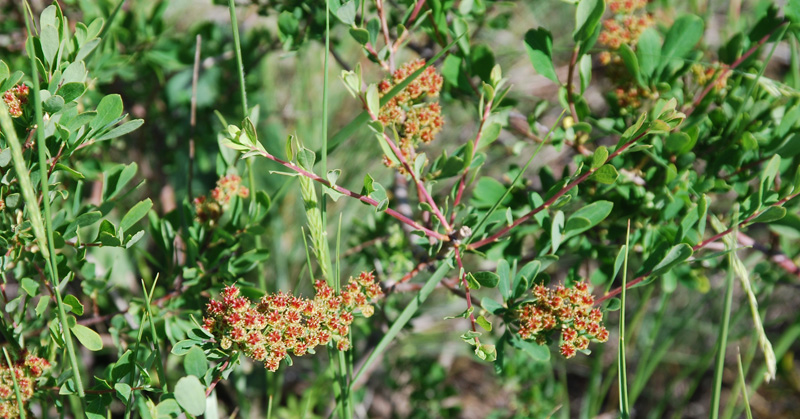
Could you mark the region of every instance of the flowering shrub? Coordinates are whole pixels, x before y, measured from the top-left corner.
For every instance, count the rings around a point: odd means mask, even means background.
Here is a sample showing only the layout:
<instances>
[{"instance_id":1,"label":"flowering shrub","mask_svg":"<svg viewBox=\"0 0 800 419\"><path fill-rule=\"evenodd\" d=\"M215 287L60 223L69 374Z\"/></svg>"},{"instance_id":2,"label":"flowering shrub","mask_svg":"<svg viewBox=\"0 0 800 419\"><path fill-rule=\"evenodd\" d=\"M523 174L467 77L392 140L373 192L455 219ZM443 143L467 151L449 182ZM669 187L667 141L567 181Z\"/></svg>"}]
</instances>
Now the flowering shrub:
<instances>
[{"instance_id":1,"label":"flowering shrub","mask_svg":"<svg viewBox=\"0 0 800 419\"><path fill-rule=\"evenodd\" d=\"M349 331L356 309L367 318L375 312L371 302L383 295L372 273L363 272L358 278L351 278L342 292L338 293L322 280L315 281L316 294L314 300L280 293L266 295L256 304L241 295L236 285L225 286L218 300L212 300L207 304L204 328L212 334L222 350L239 350L253 359L264 363L265 368L273 372L278 370L281 360L288 358L290 350L296 357L315 352L313 348L333 342L338 351L347 351L350 347Z\"/></svg>"}]
</instances>

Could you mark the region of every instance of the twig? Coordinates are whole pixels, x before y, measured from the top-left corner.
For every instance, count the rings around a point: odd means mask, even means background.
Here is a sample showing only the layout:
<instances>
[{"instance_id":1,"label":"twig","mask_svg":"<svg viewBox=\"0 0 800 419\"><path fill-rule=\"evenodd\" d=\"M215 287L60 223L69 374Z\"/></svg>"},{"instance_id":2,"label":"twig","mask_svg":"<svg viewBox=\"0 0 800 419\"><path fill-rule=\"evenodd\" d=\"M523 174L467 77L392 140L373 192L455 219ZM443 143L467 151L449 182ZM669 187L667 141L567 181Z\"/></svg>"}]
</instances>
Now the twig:
<instances>
[{"instance_id":1,"label":"twig","mask_svg":"<svg viewBox=\"0 0 800 419\"><path fill-rule=\"evenodd\" d=\"M699 243L692 248L693 252L695 252L707 246L711 243L734 231L736 228L740 229L745 227L748 223L767 210L765 210L754 213L736 226L732 226L725 230ZM595 300L596 305L601 303L604 301L617 295L621 292L622 287L618 287ZM630 288L641 282L648 277L652 271L648 271L631 281L627 283L626 288ZM800 192L788 196L770 206L779 206L800 195Z\"/></svg>"},{"instance_id":2,"label":"twig","mask_svg":"<svg viewBox=\"0 0 800 419\"><path fill-rule=\"evenodd\" d=\"M383 5L383 0L376 0L376 6L379 16L382 28L383 35L386 46L389 53L389 64L390 72L394 72L395 68L394 55L394 50L392 40L390 36L387 22L385 12Z\"/></svg>"},{"instance_id":3,"label":"twig","mask_svg":"<svg viewBox=\"0 0 800 419\"><path fill-rule=\"evenodd\" d=\"M575 123L579 123L579 120L572 95L573 93L573 85L574 71L576 66L579 53L579 47L576 45L574 49L568 69L568 76L566 89L567 91L567 100L570 110L571 115Z\"/></svg>"},{"instance_id":4,"label":"twig","mask_svg":"<svg viewBox=\"0 0 800 419\"><path fill-rule=\"evenodd\" d=\"M602 165L589 170L574 181L565 186L544 203L516 220L512 224L505 227L488 237L479 241L468 245L466 250L473 250L495 241L512 229L526 221L538 213L547 208L551 205L559 198L574 187L581 183L598 170ZM620 147L608 156L604 164L608 163L618 155L640 139L649 133L649 129Z\"/></svg>"}]
</instances>

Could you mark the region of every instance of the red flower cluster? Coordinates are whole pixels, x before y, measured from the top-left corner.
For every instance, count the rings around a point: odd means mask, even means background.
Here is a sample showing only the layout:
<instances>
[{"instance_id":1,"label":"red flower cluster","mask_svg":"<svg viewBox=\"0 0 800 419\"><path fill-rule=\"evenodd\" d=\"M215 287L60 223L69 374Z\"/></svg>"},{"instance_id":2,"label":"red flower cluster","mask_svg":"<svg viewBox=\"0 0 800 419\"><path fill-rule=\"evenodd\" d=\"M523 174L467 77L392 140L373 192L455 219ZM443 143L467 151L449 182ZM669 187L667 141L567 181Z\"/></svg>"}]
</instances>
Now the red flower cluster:
<instances>
[{"instance_id":1,"label":"red flower cluster","mask_svg":"<svg viewBox=\"0 0 800 419\"><path fill-rule=\"evenodd\" d=\"M209 222L214 223L220 218L224 209L229 205L231 200L234 196L238 196L244 199L249 196L249 189L241 184L241 177L234 174L221 177L217 182L217 186L211 191L209 200L206 196L200 196L194 199L194 201L197 217L201 222Z\"/></svg>"},{"instance_id":2,"label":"red flower cluster","mask_svg":"<svg viewBox=\"0 0 800 419\"><path fill-rule=\"evenodd\" d=\"M567 358L573 357L578 350L586 350L591 339L606 343L610 334L602 324L602 312L597 308L593 308L594 298L588 291L588 285L584 282L578 282L572 289L559 286L554 289L550 289L541 285L536 285L533 289L535 301L524 304L517 310L520 326L518 333L525 340L533 340L540 344L546 343L547 337L553 330L561 329L561 342L560 350L562 355Z\"/></svg>"},{"instance_id":3,"label":"red flower cluster","mask_svg":"<svg viewBox=\"0 0 800 419\"><path fill-rule=\"evenodd\" d=\"M9 369L5 361L0 362L0 418L5 419L16 418L20 417L20 412L18 406L14 385L14 378L16 378L22 400L23 407L29 399L33 397L35 388L35 380L43 375L44 371L51 366L47 360L25 353L13 366L13 371L14 377L12 375L12 369Z\"/></svg>"},{"instance_id":4,"label":"red flower cluster","mask_svg":"<svg viewBox=\"0 0 800 419\"><path fill-rule=\"evenodd\" d=\"M378 119L385 127L394 126L400 136L400 149L407 161L413 160L415 153L415 148L420 140L425 143L431 142L442 129L444 122L438 101L427 103L422 100L427 97L437 97L442 87L443 77L435 72L434 67L428 67L413 81L381 108ZM381 96L385 95L396 85L402 82L413 73L425 65L425 60L419 59L406 64L394 72L391 80L384 80L378 85ZM391 160L385 157L384 161L388 166L392 166Z\"/></svg>"},{"instance_id":5,"label":"red flower cluster","mask_svg":"<svg viewBox=\"0 0 800 419\"><path fill-rule=\"evenodd\" d=\"M344 290L338 294L322 280L315 282L316 295L313 300L281 293L264 295L257 305L240 295L239 289L232 285L224 288L219 300L211 300L207 306L207 315L204 319L204 328L214 335L221 348L227 350L233 348L258 361L264 362L266 368L275 372L279 367L280 361L289 356L289 351L298 356L314 352L315 347L333 342L339 350L344 351L350 349L349 328L354 318L353 312L357 309L367 318L375 312L370 301L384 294L372 274L364 272L357 278L351 278Z\"/></svg>"},{"instance_id":6,"label":"red flower cluster","mask_svg":"<svg viewBox=\"0 0 800 419\"><path fill-rule=\"evenodd\" d=\"M696 64L692 65L691 70L696 81L700 85L704 86L713 81L715 90L719 90L724 89L727 85L727 81L731 73L730 71L725 71L728 69L728 65L719 62L715 62L709 66L705 66L701 64ZM714 78L717 73L721 74L715 81Z\"/></svg>"},{"instance_id":7,"label":"red flower cluster","mask_svg":"<svg viewBox=\"0 0 800 419\"><path fill-rule=\"evenodd\" d=\"M20 84L4 92L3 99L8 109L9 114L13 118L17 118L21 116L23 112L21 107L28 102L29 89L27 85Z\"/></svg>"},{"instance_id":8,"label":"red flower cluster","mask_svg":"<svg viewBox=\"0 0 800 419\"><path fill-rule=\"evenodd\" d=\"M630 14L637 10L644 8L647 4L647 0L610 0L607 4L612 13L617 14Z\"/></svg>"}]
</instances>

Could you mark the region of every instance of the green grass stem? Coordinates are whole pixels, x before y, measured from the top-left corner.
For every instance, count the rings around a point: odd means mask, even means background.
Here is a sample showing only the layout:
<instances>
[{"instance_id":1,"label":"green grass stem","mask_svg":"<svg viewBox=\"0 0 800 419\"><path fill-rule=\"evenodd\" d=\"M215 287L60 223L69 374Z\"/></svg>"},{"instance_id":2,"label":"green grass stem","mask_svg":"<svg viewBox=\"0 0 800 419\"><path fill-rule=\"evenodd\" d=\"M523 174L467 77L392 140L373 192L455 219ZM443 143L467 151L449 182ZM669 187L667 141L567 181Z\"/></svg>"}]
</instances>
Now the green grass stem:
<instances>
[{"instance_id":1,"label":"green grass stem","mask_svg":"<svg viewBox=\"0 0 800 419\"><path fill-rule=\"evenodd\" d=\"M627 277L629 248L630 228L630 220L628 220L625 249L625 254L622 272L622 289L621 298L620 319L619 324L618 371L620 406L621 417L625 419L630 417L630 410L628 394L626 357L625 338L625 321Z\"/></svg>"}]
</instances>

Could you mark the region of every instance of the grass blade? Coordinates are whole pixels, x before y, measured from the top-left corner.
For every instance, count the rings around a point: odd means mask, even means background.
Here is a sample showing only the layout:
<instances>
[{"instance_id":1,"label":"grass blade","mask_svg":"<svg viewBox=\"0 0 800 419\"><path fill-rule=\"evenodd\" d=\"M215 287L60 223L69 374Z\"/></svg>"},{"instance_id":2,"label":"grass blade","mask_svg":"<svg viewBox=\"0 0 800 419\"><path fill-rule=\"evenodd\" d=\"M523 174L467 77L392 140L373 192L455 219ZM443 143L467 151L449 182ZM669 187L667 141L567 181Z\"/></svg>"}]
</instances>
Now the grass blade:
<instances>
[{"instance_id":1,"label":"grass blade","mask_svg":"<svg viewBox=\"0 0 800 419\"><path fill-rule=\"evenodd\" d=\"M753 419L752 413L750 409L749 403L749 399L747 393L747 389L744 372L743 373L741 354L737 352L737 362L739 377L742 393L747 419Z\"/></svg>"},{"instance_id":2,"label":"grass blade","mask_svg":"<svg viewBox=\"0 0 800 419\"><path fill-rule=\"evenodd\" d=\"M621 418L625 419L630 417L630 410L628 394L626 358L625 347L625 315L628 255L630 231L630 220L628 220L625 249L625 254L622 273L623 277L622 284L621 303L620 314L618 352L618 371L620 406L620 410Z\"/></svg>"}]
</instances>

